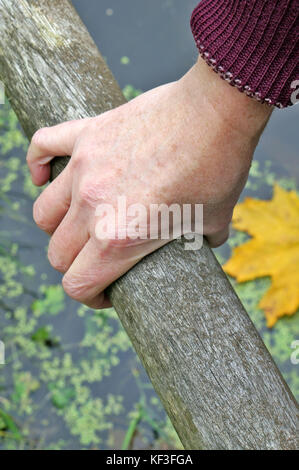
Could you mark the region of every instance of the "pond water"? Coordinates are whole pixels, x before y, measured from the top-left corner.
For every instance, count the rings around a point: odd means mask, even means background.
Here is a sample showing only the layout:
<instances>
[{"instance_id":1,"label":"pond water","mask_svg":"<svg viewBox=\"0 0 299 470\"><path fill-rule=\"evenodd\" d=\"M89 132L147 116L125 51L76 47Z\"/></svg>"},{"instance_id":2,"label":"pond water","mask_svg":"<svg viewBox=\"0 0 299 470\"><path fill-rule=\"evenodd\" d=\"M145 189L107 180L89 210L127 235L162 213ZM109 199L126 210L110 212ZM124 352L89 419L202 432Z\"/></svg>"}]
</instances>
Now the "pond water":
<instances>
[{"instance_id":1,"label":"pond water","mask_svg":"<svg viewBox=\"0 0 299 470\"><path fill-rule=\"evenodd\" d=\"M180 444L113 310L96 313L66 298L60 286L61 276L50 267L46 259L47 237L34 226L32 219L32 201L38 191L32 187L24 164L26 141L18 130L16 121L8 106L0 106L0 338L6 345L6 365L0 366L0 448L80 449L91 448L101 449L108 448L177 448ZM166 0L117 0L74 0L74 4L122 88L126 87L132 93L136 89L145 91L163 83L179 79L195 61L197 54L189 26L189 18L196 1ZM249 181L242 197L247 194L262 198L271 198L274 180L288 189L298 188L299 177L298 154L298 130L299 106L287 110L275 111L257 149ZM256 306L270 280L262 279L239 286L234 285L245 306L297 398L299 394L298 366L290 363L291 343L299 332L298 312L294 317L280 320L271 332L266 328L263 314ZM237 245L244 239L240 233L233 232L229 242L216 251L220 260L228 258L232 246ZM131 424L132 436L127 432Z\"/></svg>"}]
</instances>

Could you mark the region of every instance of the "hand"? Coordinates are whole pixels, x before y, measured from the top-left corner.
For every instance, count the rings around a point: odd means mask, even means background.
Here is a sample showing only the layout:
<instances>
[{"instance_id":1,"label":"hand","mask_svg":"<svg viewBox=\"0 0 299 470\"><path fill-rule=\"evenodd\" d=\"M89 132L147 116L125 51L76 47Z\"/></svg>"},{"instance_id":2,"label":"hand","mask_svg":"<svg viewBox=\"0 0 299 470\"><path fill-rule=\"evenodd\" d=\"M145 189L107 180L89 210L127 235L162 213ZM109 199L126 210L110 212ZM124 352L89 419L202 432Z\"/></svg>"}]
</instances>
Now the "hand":
<instances>
[{"instance_id":1,"label":"hand","mask_svg":"<svg viewBox=\"0 0 299 470\"><path fill-rule=\"evenodd\" d=\"M95 233L97 219L96 208L100 203L108 203L116 207L118 196L126 196L128 204L141 203L148 207L152 203L163 204L191 204L202 203L204 207L204 233L212 246L218 246L226 241L233 209L247 178L253 153L261 133L272 111L271 107L259 103L236 90L218 77L200 58L197 64L179 81L158 87L122 106L97 117L68 122L49 128L41 129L34 135L28 151L27 159L34 183L41 186L49 180L49 161L55 156L71 155L71 160L65 170L43 192L34 204L34 219L38 226L51 235L48 254L51 265L64 274L63 287L69 296L93 308L103 308L111 305L104 293L105 288L127 271L143 257L165 243L165 240L135 240L129 239L99 240Z\"/></svg>"}]
</instances>

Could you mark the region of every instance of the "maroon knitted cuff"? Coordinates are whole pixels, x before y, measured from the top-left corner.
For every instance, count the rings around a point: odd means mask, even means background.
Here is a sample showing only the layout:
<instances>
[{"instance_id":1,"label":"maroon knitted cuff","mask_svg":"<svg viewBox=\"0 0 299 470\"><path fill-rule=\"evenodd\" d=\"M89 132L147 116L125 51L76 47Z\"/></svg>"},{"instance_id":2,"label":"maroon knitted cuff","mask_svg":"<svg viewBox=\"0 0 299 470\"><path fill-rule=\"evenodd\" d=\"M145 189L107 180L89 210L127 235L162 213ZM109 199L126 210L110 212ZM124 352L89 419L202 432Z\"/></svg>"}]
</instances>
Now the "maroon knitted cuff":
<instances>
[{"instance_id":1,"label":"maroon knitted cuff","mask_svg":"<svg viewBox=\"0 0 299 470\"><path fill-rule=\"evenodd\" d=\"M263 102L282 108L294 104L298 101L299 91L295 99L299 84L299 0L202 0L193 12L191 19L191 29L201 55L210 66L224 79L241 91Z\"/></svg>"}]
</instances>

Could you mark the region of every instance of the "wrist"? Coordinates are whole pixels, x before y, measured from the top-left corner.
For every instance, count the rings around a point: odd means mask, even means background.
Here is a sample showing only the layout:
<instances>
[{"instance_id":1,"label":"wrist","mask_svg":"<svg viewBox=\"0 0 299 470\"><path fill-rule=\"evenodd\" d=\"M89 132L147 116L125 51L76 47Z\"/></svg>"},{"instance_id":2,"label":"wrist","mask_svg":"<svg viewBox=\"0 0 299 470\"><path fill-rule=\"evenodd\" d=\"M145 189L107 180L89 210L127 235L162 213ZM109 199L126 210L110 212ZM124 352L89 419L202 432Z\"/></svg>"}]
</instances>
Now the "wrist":
<instances>
[{"instance_id":1,"label":"wrist","mask_svg":"<svg viewBox=\"0 0 299 470\"><path fill-rule=\"evenodd\" d=\"M199 56L198 60L194 66L180 79L180 84L183 88L185 93L189 96L189 102L192 103L192 107L197 108L202 119L203 109L206 114L206 119L217 122L221 121L224 125L250 139L258 140L268 121L274 108L265 103L261 103L241 92L237 88L232 86L224 80Z\"/></svg>"}]
</instances>

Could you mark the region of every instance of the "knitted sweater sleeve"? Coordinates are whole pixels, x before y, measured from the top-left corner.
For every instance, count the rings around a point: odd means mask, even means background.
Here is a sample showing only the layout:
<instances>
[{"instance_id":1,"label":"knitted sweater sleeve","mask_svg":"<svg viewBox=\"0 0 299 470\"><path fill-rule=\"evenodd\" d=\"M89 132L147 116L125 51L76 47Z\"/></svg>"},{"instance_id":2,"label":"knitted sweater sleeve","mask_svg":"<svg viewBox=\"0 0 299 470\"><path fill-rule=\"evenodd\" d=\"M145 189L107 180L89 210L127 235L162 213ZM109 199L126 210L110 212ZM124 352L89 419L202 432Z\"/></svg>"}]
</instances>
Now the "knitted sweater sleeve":
<instances>
[{"instance_id":1,"label":"knitted sweater sleeve","mask_svg":"<svg viewBox=\"0 0 299 470\"><path fill-rule=\"evenodd\" d=\"M282 108L292 105L299 101L299 0L202 0L192 13L191 22L191 29L198 48L201 55L205 60L221 77L241 91L263 102Z\"/></svg>"}]
</instances>

